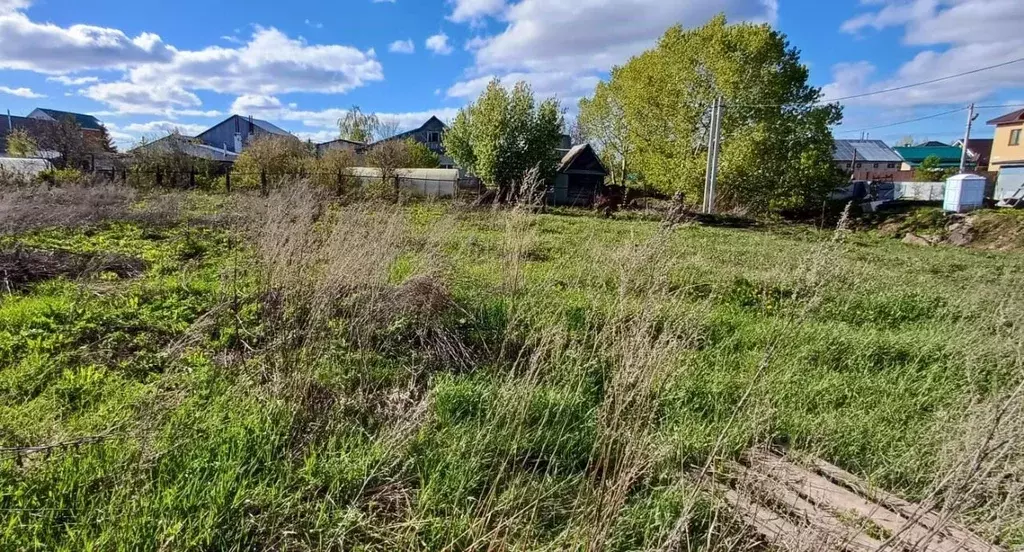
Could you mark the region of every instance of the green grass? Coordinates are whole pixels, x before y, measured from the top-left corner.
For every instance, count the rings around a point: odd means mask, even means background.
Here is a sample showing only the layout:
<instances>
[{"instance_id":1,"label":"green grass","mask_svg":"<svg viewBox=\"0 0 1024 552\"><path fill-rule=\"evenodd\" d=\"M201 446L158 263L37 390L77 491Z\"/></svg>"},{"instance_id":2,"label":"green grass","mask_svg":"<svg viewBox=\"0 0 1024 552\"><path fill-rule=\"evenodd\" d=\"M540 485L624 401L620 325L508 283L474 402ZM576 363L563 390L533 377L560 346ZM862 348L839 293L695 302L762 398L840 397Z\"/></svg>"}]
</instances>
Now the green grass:
<instances>
[{"instance_id":1,"label":"green grass","mask_svg":"<svg viewBox=\"0 0 1024 552\"><path fill-rule=\"evenodd\" d=\"M912 499L924 497L948 466L947 448L969 404L996 400L1021 380L1021 366L1012 343L1020 337L1020 256L943 247L918 248L860 233L834 244L831 232L685 227L662 233L657 222L561 215L530 216L460 211L425 204L400 211L402 235L384 269L385 285L393 287L418 274L431 274L449 289L458 308L441 315L437 329L467 345L469 366L432 354L417 319L396 318L365 342L353 337L361 321L343 308L315 327L318 342L299 345L277 339L289 327L312 328L306 303L287 301L278 316L271 312L256 250L231 229L192 226L157 228L129 222L3 237L1 244L135 255L148 261L147 273L137 280L50 281L0 299L0 446L56 444L98 434L104 440L43 454L0 456L0 550L205 549L514 549L657 549L682 516L695 543L714 530L717 508L689 477L712 456L731 458L754 444L774 442L809 451ZM1008 542L1024 543L1022 519L1011 519L996 532ZM221 204L198 197L195 203L213 211Z\"/></svg>"}]
</instances>

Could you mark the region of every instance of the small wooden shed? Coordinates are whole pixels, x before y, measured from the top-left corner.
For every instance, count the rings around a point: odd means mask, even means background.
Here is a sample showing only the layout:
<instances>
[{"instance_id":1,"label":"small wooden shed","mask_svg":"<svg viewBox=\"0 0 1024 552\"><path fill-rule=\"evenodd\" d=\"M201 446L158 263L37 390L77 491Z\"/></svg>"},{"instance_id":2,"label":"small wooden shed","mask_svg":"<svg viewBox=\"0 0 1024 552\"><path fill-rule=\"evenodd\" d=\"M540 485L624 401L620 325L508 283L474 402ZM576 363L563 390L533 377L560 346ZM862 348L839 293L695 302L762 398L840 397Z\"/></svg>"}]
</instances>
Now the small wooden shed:
<instances>
[{"instance_id":1,"label":"small wooden shed","mask_svg":"<svg viewBox=\"0 0 1024 552\"><path fill-rule=\"evenodd\" d=\"M596 152L589 144L581 144L565 150L552 185L548 187L547 200L548 205L588 207L593 205L608 173Z\"/></svg>"}]
</instances>

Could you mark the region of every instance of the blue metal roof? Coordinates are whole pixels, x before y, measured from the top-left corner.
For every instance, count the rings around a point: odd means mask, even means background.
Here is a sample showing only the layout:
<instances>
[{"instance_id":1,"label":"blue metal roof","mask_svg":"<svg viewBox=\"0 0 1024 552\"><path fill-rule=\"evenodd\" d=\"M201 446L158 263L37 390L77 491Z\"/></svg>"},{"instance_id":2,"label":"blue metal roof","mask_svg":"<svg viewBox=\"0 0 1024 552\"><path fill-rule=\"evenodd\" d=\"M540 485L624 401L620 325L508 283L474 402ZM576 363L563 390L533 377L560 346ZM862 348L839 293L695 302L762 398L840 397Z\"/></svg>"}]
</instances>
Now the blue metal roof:
<instances>
[{"instance_id":1,"label":"blue metal roof","mask_svg":"<svg viewBox=\"0 0 1024 552\"><path fill-rule=\"evenodd\" d=\"M903 159L900 155L881 140L835 140L835 149L834 160L842 162L852 162L856 156L856 161L871 162L902 163Z\"/></svg>"},{"instance_id":2,"label":"blue metal roof","mask_svg":"<svg viewBox=\"0 0 1024 552\"><path fill-rule=\"evenodd\" d=\"M66 117L72 117L78 125L84 129L93 130L100 130L102 125L98 119L91 115L49 109L39 108L38 109L55 120L59 121Z\"/></svg>"},{"instance_id":3,"label":"blue metal roof","mask_svg":"<svg viewBox=\"0 0 1024 552\"><path fill-rule=\"evenodd\" d=\"M291 133L288 132L267 121L258 119L252 119L252 122L258 127L268 132L275 134L286 136L291 136Z\"/></svg>"}]
</instances>

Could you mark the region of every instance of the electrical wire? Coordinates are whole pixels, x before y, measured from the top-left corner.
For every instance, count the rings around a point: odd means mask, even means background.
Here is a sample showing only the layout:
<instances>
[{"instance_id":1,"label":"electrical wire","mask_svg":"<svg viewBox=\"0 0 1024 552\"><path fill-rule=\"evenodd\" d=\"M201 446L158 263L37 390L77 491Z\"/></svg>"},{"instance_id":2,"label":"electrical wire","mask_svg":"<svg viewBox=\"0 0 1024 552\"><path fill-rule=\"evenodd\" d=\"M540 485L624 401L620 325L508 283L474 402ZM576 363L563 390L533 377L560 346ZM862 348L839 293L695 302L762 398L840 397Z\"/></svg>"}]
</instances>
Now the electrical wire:
<instances>
[{"instance_id":1,"label":"electrical wire","mask_svg":"<svg viewBox=\"0 0 1024 552\"><path fill-rule=\"evenodd\" d=\"M956 109L916 118L883 125L854 130L837 131L840 133L856 133L902 125L940 117L964 111L969 108L964 107Z\"/></svg>"},{"instance_id":2,"label":"electrical wire","mask_svg":"<svg viewBox=\"0 0 1024 552\"><path fill-rule=\"evenodd\" d=\"M831 99L826 103L831 103L860 98L897 91L940 82L974 74L981 72L1003 67L1024 61L1024 57L993 65L967 71L934 79L886 89Z\"/></svg>"}]
</instances>

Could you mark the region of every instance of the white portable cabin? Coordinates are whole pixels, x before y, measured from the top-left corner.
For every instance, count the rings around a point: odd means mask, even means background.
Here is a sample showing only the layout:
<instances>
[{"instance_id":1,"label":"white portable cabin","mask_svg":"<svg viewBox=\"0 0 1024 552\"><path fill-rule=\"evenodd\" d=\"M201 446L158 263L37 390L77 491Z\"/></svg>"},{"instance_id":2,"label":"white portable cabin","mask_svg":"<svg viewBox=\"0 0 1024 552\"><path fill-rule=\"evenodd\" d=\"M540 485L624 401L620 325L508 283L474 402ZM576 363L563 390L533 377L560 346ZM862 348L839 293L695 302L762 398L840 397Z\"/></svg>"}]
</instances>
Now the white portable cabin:
<instances>
[{"instance_id":1,"label":"white portable cabin","mask_svg":"<svg viewBox=\"0 0 1024 552\"><path fill-rule=\"evenodd\" d=\"M969 174L960 174L947 179L944 192L944 202L943 207L944 211L961 213L983 207L986 184L985 178L977 175Z\"/></svg>"},{"instance_id":2,"label":"white portable cabin","mask_svg":"<svg viewBox=\"0 0 1024 552\"><path fill-rule=\"evenodd\" d=\"M457 194L460 172L456 169L409 169L403 168L396 170L395 174L399 183L399 189L412 195L427 197L452 198ZM347 174L357 180L364 186L374 183L380 183L382 178L380 169L368 167L354 167L344 170Z\"/></svg>"}]
</instances>

